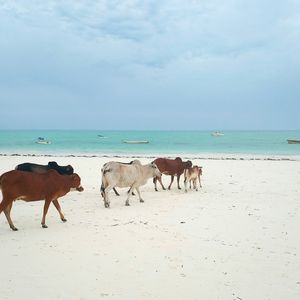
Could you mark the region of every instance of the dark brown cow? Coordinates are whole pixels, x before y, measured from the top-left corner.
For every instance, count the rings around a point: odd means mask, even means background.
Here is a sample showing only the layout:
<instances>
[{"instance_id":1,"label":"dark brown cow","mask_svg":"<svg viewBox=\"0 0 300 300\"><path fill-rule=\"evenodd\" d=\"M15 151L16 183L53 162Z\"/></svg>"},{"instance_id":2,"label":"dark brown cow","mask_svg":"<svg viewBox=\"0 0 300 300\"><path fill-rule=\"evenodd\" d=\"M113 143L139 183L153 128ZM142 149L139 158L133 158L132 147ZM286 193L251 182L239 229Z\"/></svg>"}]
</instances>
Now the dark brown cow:
<instances>
[{"instance_id":1,"label":"dark brown cow","mask_svg":"<svg viewBox=\"0 0 300 300\"><path fill-rule=\"evenodd\" d=\"M184 170L192 166L192 162L189 160L183 163L182 158L178 157L174 159L160 158L158 158L153 161L155 163L162 174L169 175L171 176L171 180L170 184L168 188L170 191L174 178L175 174L177 177L177 183L178 189L181 189L179 184L180 176L183 174ZM156 192L157 190L157 180L159 181L163 189L165 190L165 188L162 182L161 177L157 177L153 180L155 187Z\"/></svg>"},{"instance_id":2,"label":"dark brown cow","mask_svg":"<svg viewBox=\"0 0 300 300\"><path fill-rule=\"evenodd\" d=\"M63 166L59 166L56 161L54 161L48 162L48 165L43 165L31 163L23 163L16 166L15 170L31 172L38 173L43 174L41 173L46 173L47 171L51 169L56 170L59 174L64 175L70 175L74 173L74 170L72 166L71 165Z\"/></svg>"},{"instance_id":3,"label":"dark brown cow","mask_svg":"<svg viewBox=\"0 0 300 300\"><path fill-rule=\"evenodd\" d=\"M15 231L17 230L12 221L10 216L10 212L12 207L13 201L18 200L23 200L27 202L41 200L45 200L42 221L41 223L43 228L47 228L45 221L46 216L50 203L52 202L58 211L62 222L67 222L61 210L58 200L61 197L65 195L72 190L83 191L80 178L77 174L67 175L60 175L54 170L50 170L43 174L14 170L2 174L0 178L0 187L2 191L2 201L0 204L0 214L4 211L8 222L11 229Z\"/></svg>"}]
</instances>

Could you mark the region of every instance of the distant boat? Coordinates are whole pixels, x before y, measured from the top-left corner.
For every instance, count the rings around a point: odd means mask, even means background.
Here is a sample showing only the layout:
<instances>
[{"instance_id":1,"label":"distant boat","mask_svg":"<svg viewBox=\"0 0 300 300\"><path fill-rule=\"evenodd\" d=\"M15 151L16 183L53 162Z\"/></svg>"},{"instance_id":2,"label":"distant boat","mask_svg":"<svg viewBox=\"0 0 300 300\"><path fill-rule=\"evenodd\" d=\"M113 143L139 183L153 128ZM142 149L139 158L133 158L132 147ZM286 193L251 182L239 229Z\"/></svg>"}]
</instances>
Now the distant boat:
<instances>
[{"instance_id":1,"label":"distant boat","mask_svg":"<svg viewBox=\"0 0 300 300\"><path fill-rule=\"evenodd\" d=\"M147 144L150 142L146 140L123 140L123 143L130 144Z\"/></svg>"},{"instance_id":2,"label":"distant boat","mask_svg":"<svg viewBox=\"0 0 300 300\"><path fill-rule=\"evenodd\" d=\"M106 138L106 137L100 134L96 135L100 138Z\"/></svg>"},{"instance_id":3,"label":"distant boat","mask_svg":"<svg viewBox=\"0 0 300 300\"><path fill-rule=\"evenodd\" d=\"M300 144L300 140L291 140L289 139L287 140L288 144Z\"/></svg>"},{"instance_id":4,"label":"distant boat","mask_svg":"<svg viewBox=\"0 0 300 300\"><path fill-rule=\"evenodd\" d=\"M46 145L51 144L51 141L47 140L42 137L38 137L38 138L35 142L35 143L40 144L45 144Z\"/></svg>"},{"instance_id":5,"label":"distant boat","mask_svg":"<svg viewBox=\"0 0 300 300\"><path fill-rule=\"evenodd\" d=\"M217 137L224 136L224 133L222 133L218 131L214 132L213 133L212 131L211 136Z\"/></svg>"}]
</instances>

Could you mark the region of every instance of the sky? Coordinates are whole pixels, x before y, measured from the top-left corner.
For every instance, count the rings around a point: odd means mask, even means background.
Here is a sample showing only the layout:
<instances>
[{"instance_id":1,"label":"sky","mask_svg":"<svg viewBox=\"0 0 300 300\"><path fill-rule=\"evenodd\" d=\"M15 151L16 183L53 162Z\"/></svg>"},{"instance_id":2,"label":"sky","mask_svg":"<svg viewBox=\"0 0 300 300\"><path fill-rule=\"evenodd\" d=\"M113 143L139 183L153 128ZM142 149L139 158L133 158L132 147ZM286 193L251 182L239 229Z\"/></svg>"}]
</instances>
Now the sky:
<instances>
[{"instance_id":1,"label":"sky","mask_svg":"<svg viewBox=\"0 0 300 300\"><path fill-rule=\"evenodd\" d=\"M72 129L159 130L194 129L198 130L225 129L300 129L300 1L292 0L148 0L81 0L49 1L25 0L0 1L0 129Z\"/></svg>"}]
</instances>

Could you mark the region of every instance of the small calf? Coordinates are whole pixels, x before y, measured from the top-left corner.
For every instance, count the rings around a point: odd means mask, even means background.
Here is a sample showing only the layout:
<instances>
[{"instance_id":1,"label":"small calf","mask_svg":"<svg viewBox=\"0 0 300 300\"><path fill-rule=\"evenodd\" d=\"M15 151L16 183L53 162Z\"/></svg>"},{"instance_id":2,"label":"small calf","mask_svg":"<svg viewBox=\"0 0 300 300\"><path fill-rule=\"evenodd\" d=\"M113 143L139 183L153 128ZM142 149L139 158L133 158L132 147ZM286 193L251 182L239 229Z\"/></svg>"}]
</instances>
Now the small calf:
<instances>
[{"instance_id":1,"label":"small calf","mask_svg":"<svg viewBox=\"0 0 300 300\"><path fill-rule=\"evenodd\" d=\"M191 184L193 181L193 188L197 190L195 191L198 191L197 182L197 178L199 182L199 186L202 187L200 177L202 174L202 168L196 165L192 167L184 170L184 176L185 192L187 192L187 186L188 182L190 183L190 187L191 189Z\"/></svg>"}]
</instances>

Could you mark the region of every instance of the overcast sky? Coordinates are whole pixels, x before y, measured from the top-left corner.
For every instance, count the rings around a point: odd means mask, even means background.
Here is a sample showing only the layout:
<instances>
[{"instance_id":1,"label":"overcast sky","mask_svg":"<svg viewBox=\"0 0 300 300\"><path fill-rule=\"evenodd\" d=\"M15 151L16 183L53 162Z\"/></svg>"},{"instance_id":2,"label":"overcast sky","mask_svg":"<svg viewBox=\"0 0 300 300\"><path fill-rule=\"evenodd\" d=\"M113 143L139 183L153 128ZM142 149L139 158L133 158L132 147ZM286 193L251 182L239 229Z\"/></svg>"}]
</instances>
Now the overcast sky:
<instances>
[{"instance_id":1,"label":"overcast sky","mask_svg":"<svg viewBox=\"0 0 300 300\"><path fill-rule=\"evenodd\" d=\"M300 129L300 0L158 0L150 1L136 0L68 1L0 0L0 129L223 129Z\"/></svg>"}]
</instances>

